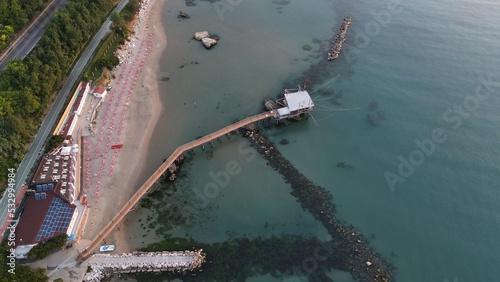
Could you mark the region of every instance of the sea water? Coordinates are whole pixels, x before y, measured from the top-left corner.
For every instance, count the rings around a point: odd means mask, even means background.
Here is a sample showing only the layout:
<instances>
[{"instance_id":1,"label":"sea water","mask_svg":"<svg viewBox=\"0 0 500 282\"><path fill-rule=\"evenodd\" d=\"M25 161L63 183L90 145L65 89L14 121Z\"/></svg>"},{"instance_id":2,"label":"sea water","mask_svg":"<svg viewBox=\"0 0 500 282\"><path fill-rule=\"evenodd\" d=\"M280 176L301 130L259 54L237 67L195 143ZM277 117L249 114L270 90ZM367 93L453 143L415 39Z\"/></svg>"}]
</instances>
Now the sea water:
<instances>
[{"instance_id":1,"label":"sea water","mask_svg":"<svg viewBox=\"0 0 500 282\"><path fill-rule=\"evenodd\" d=\"M243 1L195 1L196 6L186 7L184 1L171 1L163 7L162 23L168 36L168 45L161 60L160 74L170 79L159 83L165 110L156 128L150 147L149 162L141 176L145 180L177 146L230 124L234 121L261 112L264 98L273 98L285 87L294 88L296 82L305 79L311 66L327 58L324 52L318 57L319 41L326 45L338 30L344 16L353 18L341 58L329 63L318 85L308 86L316 105L311 118L266 132L284 155L309 179L331 191L337 206L337 217L358 228L370 241L371 246L396 267L396 281L497 281L500 274L500 204L499 180L500 138L498 109L500 105L500 34L498 30L500 5L493 1L333 1L329 0ZM245 139L234 136L198 152L184 169L189 178L181 181L187 197L196 198L205 206L202 223L176 230L172 235L187 236L208 243L226 240L232 236L262 236L294 234L328 239L327 231L290 196L291 188L260 156L249 153ZM212 50L206 50L192 38L195 32L205 30L218 34L222 40ZM217 175L228 170L228 163L237 164L239 169L224 185L217 184ZM345 273L331 272L334 281L352 281ZM189 13L191 19L177 19L180 10ZM219 186L218 190L204 190L211 182ZM355 167L351 168L337 167L342 162ZM273 280L266 276L251 281ZM290 142L286 145L278 145L283 138ZM309 51L303 49L306 44L313 48Z\"/></svg>"}]
</instances>

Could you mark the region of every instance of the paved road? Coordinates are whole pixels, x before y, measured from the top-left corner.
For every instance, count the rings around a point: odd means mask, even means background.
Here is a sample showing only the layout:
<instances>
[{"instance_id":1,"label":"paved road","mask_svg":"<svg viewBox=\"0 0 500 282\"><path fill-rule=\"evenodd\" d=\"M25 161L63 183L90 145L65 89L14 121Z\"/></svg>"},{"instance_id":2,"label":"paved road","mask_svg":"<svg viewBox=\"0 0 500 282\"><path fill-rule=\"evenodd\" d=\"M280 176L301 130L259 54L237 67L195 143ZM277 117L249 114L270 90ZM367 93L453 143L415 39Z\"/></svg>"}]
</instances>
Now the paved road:
<instances>
[{"instance_id":1,"label":"paved road","mask_svg":"<svg viewBox=\"0 0 500 282\"><path fill-rule=\"evenodd\" d=\"M57 117L70 93L70 91L73 86L86 66L95 50L104 36L110 31L111 21L107 19L84 51L71 72L61 90L58 94L48 114L42 124L26 155L17 170L15 180L15 193L18 194L22 186L26 180L27 176L37 157L43 153L43 146L47 138L52 131L51 129L57 120ZM0 200L0 223L7 221L7 197L3 197ZM128 0L122 0L114 10L119 13L128 2ZM0 230L0 236L2 236L5 230ZM0 172L4 173L8 172Z\"/></svg>"},{"instance_id":2,"label":"paved road","mask_svg":"<svg viewBox=\"0 0 500 282\"><path fill-rule=\"evenodd\" d=\"M4 70L8 61L15 58L19 58L22 59L26 57L36 45L41 38L45 30L45 26L49 20L53 17L55 11L61 7L64 7L69 0L57 0L49 9L45 11L29 29L23 38L18 41L16 45L12 47L12 49L0 63L0 70Z\"/></svg>"}]
</instances>

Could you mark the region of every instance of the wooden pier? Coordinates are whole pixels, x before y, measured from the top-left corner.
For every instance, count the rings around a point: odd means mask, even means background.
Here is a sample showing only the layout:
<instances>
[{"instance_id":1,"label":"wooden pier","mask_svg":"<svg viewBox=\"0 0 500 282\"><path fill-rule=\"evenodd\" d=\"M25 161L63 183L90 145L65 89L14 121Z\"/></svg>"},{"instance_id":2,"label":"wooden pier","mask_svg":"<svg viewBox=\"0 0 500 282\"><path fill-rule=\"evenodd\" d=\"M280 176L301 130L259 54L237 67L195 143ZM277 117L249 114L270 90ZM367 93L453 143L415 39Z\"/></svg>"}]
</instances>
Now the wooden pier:
<instances>
[{"instance_id":1,"label":"wooden pier","mask_svg":"<svg viewBox=\"0 0 500 282\"><path fill-rule=\"evenodd\" d=\"M138 190L111 221L98 234L84 251L78 256L77 261L80 262L90 257L94 251L111 232L139 202L143 195L147 193L152 186L181 155L185 152L230 133L252 123L272 117L277 118L278 116L276 109L246 118L205 136L187 143L177 148L169 157Z\"/></svg>"}]
</instances>

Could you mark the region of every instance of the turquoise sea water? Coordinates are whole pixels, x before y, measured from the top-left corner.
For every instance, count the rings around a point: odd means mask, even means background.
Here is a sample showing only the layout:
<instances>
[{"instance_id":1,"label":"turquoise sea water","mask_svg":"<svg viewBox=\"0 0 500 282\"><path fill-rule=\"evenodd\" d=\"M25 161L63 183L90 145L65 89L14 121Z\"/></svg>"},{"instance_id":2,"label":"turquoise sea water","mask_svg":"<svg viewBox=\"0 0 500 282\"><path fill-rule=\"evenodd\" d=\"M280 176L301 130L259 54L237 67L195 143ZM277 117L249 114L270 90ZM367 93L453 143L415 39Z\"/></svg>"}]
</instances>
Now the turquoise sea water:
<instances>
[{"instance_id":1,"label":"turquoise sea water","mask_svg":"<svg viewBox=\"0 0 500 282\"><path fill-rule=\"evenodd\" d=\"M499 188L500 134L498 109L500 105L500 38L499 23L500 5L493 1L400 1L342 1L319 0L311 1L244 1L197 1L195 7L186 7L183 1L171 1L163 7L162 23L167 31L168 45L161 60L161 72L170 76L169 82L160 82L165 109L150 145L150 163L144 169L141 181L145 180L177 146L242 118L262 111L262 99L275 97L284 87L294 88L293 80L305 78L303 73L326 56L317 57L318 42L328 40L336 33L344 16L351 16L353 20L343 54L328 66L328 74L320 81L342 96L335 105L332 93L321 88L313 93L317 107L311 119L267 132L276 143L285 138L291 142L287 145L277 145L281 152L308 178L332 192L340 219L352 224L371 240L371 245L396 267L396 281L497 281L500 276L500 192ZM213 148L213 158L199 151L186 168L189 179L181 181L185 196L203 202L194 191L202 191L207 184L216 182L211 175L226 171L228 162L236 162L240 170L208 200L201 224L185 227L173 234L179 236L186 234L204 242L224 241L232 234L254 236L286 233L328 238L325 229L290 196L290 186L259 157L241 151L248 143L238 136ZM222 40L209 52L192 39L194 32L204 30L218 34ZM428 154L419 153L415 140L431 140L435 130L444 134L444 141L428 148ZM402 175L397 171L402 158L414 161L414 172ZM375 127L368 121L367 114L378 112L383 116ZM385 176L388 172L401 176L391 190ZM351 281L349 274L329 273L337 281ZM187 20L178 20L176 16L181 9L192 17ZM336 166L341 161L355 165L353 169L343 169ZM256 277L252 281L273 280L269 277ZM313 46L311 51L302 50L305 43ZM494 81L485 88L484 80Z\"/></svg>"}]
</instances>

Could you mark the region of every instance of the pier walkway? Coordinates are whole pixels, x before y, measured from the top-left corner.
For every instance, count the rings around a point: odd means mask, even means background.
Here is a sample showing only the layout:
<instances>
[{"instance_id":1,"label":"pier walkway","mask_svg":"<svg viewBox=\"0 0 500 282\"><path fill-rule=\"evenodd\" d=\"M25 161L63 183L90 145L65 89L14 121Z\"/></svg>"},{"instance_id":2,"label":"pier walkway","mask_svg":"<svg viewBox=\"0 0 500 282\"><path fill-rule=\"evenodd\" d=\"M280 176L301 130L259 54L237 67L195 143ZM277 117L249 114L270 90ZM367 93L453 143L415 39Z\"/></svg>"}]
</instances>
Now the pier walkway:
<instances>
[{"instance_id":1,"label":"pier walkway","mask_svg":"<svg viewBox=\"0 0 500 282\"><path fill-rule=\"evenodd\" d=\"M212 133L187 143L177 148L169 157L138 190L111 221L98 234L86 249L78 256L77 261L81 262L91 256L95 250L111 232L125 217L148 191L152 186L183 153L199 146L221 137L247 125L272 117L277 117L277 111L273 110L252 116L239 121Z\"/></svg>"}]
</instances>

